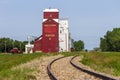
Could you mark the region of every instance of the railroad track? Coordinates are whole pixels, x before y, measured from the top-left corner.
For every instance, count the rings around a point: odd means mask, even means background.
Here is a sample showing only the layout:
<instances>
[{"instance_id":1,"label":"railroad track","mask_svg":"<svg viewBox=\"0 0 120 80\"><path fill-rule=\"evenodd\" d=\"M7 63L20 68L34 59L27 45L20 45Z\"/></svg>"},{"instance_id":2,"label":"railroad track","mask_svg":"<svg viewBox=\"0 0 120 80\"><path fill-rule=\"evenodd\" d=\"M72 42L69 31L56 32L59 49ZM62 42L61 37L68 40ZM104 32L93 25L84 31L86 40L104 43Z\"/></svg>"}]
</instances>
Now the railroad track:
<instances>
[{"instance_id":1,"label":"railroad track","mask_svg":"<svg viewBox=\"0 0 120 80\"><path fill-rule=\"evenodd\" d=\"M117 80L117 79L112 77L100 74L86 69L84 69L81 67L76 65L73 61L76 57L76 56L72 57L61 57L54 60L48 64L47 68L48 74L51 80Z\"/></svg>"},{"instance_id":2,"label":"railroad track","mask_svg":"<svg viewBox=\"0 0 120 80\"><path fill-rule=\"evenodd\" d=\"M55 77L51 70L51 65L56 61L62 58L63 58L65 57L61 57L56 59L55 59L48 64L47 68L48 74L51 80L58 80L57 77Z\"/></svg>"}]
</instances>

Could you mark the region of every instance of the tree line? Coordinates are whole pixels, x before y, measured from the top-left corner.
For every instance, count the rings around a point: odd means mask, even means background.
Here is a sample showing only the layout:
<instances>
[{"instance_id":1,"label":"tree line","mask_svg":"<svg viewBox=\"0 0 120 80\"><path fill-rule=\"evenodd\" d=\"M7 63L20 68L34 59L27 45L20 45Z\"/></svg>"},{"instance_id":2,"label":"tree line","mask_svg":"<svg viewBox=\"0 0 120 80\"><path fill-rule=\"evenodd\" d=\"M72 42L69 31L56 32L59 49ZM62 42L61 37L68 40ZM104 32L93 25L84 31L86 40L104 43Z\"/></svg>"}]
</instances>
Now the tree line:
<instances>
[{"instance_id":1,"label":"tree line","mask_svg":"<svg viewBox=\"0 0 120 80\"><path fill-rule=\"evenodd\" d=\"M105 35L103 36L105 37L101 37L100 40L100 47L98 48L94 48L94 51L100 51L100 50L104 52L107 51L109 51L120 52L120 28L113 28L113 30L111 31L107 31ZM84 50L84 42L81 40L77 40L79 41L75 41L73 42L74 44L75 51L80 51Z\"/></svg>"},{"instance_id":2,"label":"tree line","mask_svg":"<svg viewBox=\"0 0 120 80\"><path fill-rule=\"evenodd\" d=\"M105 37L100 38L100 49L103 51L112 51L119 52L120 50L120 28L115 28L111 31L107 31L106 35L103 36Z\"/></svg>"},{"instance_id":3,"label":"tree line","mask_svg":"<svg viewBox=\"0 0 120 80\"><path fill-rule=\"evenodd\" d=\"M0 52L10 52L11 49L16 47L17 48L22 51L25 51L25 46L27 43L27 41L21 41L15 40L8 38L0 38Z\"/></svg>"},{"instance_id":4,"label":"tree line","mask_svg":"<svg viewBox=\"0 0 120 80\"><path fill-rule=\"evenodd\" d=\"M84 42L81 40L77 40L79 41L75 41L73 42L75 51L80 51L84 50Z\"/></svg>"}]
</instances>

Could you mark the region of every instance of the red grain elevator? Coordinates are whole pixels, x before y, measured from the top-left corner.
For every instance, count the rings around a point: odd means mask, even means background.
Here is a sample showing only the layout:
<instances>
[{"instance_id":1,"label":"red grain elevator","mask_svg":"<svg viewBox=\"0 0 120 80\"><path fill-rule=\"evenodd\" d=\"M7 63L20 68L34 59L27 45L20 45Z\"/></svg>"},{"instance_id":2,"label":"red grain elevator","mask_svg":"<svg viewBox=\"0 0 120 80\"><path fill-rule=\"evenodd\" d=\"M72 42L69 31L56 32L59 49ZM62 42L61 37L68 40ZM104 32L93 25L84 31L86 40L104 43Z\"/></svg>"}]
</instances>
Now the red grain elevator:
<instances>
[{"instance_id":1,"label":"red grain elevator","mask_svg":"<svg viewBox=\"0 0 120 80\"><path fill-rule=\"evenodd\" d=\"M33 51L35 52L40 51L47 53L48 52L58 52L59 48L58 45L59 47L59 39L58 41L59 37L58 39L59 35L58 37L59 29L58 31L59 27L59 22L58 24L59 17L59 13L58 9L45 9L43 12L43 16L42 31L42 36L35 40L34 45Z\"/></svg>"}]
</instances>

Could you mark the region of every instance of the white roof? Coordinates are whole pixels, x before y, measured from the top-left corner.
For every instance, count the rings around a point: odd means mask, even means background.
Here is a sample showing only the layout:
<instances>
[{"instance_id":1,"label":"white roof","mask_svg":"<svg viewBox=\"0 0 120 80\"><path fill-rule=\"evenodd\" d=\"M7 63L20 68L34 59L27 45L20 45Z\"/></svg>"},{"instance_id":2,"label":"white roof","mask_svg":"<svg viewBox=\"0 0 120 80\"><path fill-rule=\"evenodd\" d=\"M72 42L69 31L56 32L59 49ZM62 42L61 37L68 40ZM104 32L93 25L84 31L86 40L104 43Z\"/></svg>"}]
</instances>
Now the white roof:
<instances>
[{"instance_id":1,"label":"white roof","mask_svg":"<svg viewBox=\"0 0 120 80\"><path fill-rule=\"evenodd\" d=\"M53 9L49 8L51 9L44 9L43 12L59 12L59 10L57 9Z\"/></svg>"}]
</instances>

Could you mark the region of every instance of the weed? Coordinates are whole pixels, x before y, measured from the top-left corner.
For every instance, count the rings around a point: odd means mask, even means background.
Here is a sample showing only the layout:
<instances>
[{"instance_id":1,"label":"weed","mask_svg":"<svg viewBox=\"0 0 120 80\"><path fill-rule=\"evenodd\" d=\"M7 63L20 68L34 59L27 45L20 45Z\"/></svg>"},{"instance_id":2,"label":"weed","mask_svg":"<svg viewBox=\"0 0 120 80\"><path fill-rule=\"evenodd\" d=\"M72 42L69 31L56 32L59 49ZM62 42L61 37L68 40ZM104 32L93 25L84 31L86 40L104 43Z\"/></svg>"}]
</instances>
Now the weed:
<instances>
[{"instance_id":1,"label":"weed","mask_svg":"<svg viewBox=\"0 0 120 80\"><path fill-rule=\"evenodd\" d=\"M120 76L120 52L108 52L106 53L90 53L84 54L84 57L82 61L81 62L86 65L87 65L96 70L111 74L116 76Z\"/></svg>"}]
</instances>

